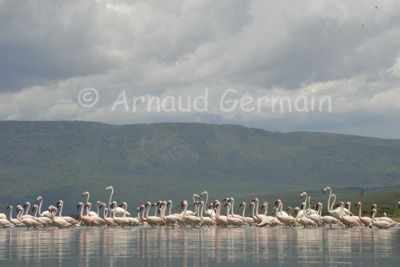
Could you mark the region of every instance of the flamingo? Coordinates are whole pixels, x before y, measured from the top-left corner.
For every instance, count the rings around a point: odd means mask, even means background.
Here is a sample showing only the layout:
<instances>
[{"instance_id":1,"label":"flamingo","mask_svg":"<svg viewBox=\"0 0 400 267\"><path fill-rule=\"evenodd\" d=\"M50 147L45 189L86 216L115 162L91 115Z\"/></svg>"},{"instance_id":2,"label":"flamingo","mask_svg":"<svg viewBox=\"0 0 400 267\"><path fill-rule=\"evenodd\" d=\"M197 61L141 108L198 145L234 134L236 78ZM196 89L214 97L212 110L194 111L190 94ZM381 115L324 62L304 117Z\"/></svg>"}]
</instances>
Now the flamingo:
<instances>
[{"instance_id":1,"label":"flamingo","mask_svg":"<svg viewBox=\"0 0 400 267\"><path fill-rule=\"evenodd\" d=\"M113 212L112 215L112 217L114 221L117 225L122 227L123 229L126 226L130 226L129 221L126 217L118 217L116 216L118 212ZM115 211L118 206L116 201L113 201L111 205L110 210L114 210ZM121 207L120 209L122 209Z\"/></svg>"},{"instance_id":2,"label":"flamingo","mask_svg":"<svg viewBox=\"0 0 400 267\"><path fill-rule=\"evenodd\" d=\"M228 220L226 216L224 216L220 215L221 208L221 204L217 199L214 203L213 207L215 208L215 212L216 224L218 226L225 227L229 225Z\"/></svg>"},{"instance_id":3,"label":"flamingo","mask_svg":"<svg viewBox=\"0 0 400 267\"><path fill-rule=\"evenodd\" d=\"M283 210L283 204L281 200L279 198L275 203L275 205L278 209L278 213L281 214L283 214L285 216L290 216L284 211Z\"/></svg>"},{"instance_id":4,"label":"flamingo","mask_svg":"<svg viewBox=\"0 0 400 267\"><path fill-rule=\"evenodd\" d=\"M5 218L1 217L0 220L0 227L7 228L14 227L14 224L7 219L7 217ZM11 215L13 214L10 214L10 218L12 217Z\"/></svg>"},{"instance_id":5,"label":"flamingo","mask_svg":"<svg viewBox=\"0 0 400 267\"><path fill-rule=\"evenodd\" d=\"M295 222L296 221L294 225L292 226L296 226L297 224L297 218L292 216L291 210L292 212L292 207L290 206L288 206L286 210L289 216L293 218L294 218ZM295 212L296 214L296 210L295 208Z\"/></svg>"},{"instance_id":6,"label":"flamingo","mask_svg":"<svg viewBox=\"0 0 400 267\"><path fill-rule=\"evenodd\" d=\"M10 209L10 219L9 221L16 227L20 227L25 225L17 219L14 219L12 216L12 214L13 206L8 206L7 209Z\"/></svg>"},{"instance_id":7,"label":"flamingo","mask_svg":"<svg viewBox=\"0 0 400 267\"><path fill-rule=\"evenodd\" d=\"M268 202L264 202L261 208L262 209L264 209L264 214L267 218L269 221L269 225L272 226L276 226L282 224L278 219L275 213L275 216L270 216L266 215L268 214L268 206L269 206ZM272 208L275 209L276 209L276 207Z\"/></svg>"},{"instance_id":8,"label":"flamingo","mask_svg":"<svg viewBox=\"0 0 400 267\"><path fill-rule=\"evenodd\" d=\"M337 219L332 216L321 216L323 207L321 202L319 202L317 203L318 211L319 215L321 220L322 220L323 225L329 224L330 226L330 228L332 228L332 224L335 224L339 222Z\"/></svg>"},{"instance_id":9,"label":"flamingo","mask_svg":"<svg viewBox=\"0 0 400 267\"><path fill-rule=\"evenodd\" d=\"M242 218L238 218L233 216L230 216L229 213L232 207L232 204L229 202L224 205L227 206L227 216L228 224L233 226L234 227L241 227L242 224L244 224L244 222Z\"/></svg>"},{"instance_id":10,"label":"flamingo","mask_svg":"<svg viewBox=\"0 0 400 267\"><path fill-rule=\"evenodd\" d=\"M256 213L255 216L256 216L258 221L256 225L258 227L262 227L270 223L266 215L260 214L258 212L259 203L259 199L257 198L255 198L251 201L256 204L255 211L256 209Z\"/></svg>"},{"instance_id":11,"label":"flamingo","mask_svg":"<svg viewBox=\"0 0 400 267\"><path fill-rule=\"evenodd\" d=\"M34 219L35 218L30 217L26 217L22 216L22 214L24 210L20 205L17 206L17 210L18 214L17 217L20 221L21 222L26 226L27 226L28 231L29 230L31 226L33 229L37 229L37 227L39 227L43 228L43 225L39 222Z\"/></svg>"},{"instance_id":12,"label":"flamingo","mask_svg":"<svg viewBox=\"0 0 400 267\"><path fill-rule=\"evenodd\" d=\"M201 220L200 217L193 215L188 215L187 210L187 208L188 204L186 200L183 200L181 203L181 208L183 208L184 209L183 214L183 219L184 223L190 224L193 228L196 228L196 225L200 225L201 224Z\"/></svg>"},{"instance_id":13,"label":"flamingo","mask_svg":"<svg viewBox=\"0 0 400 267\"><path fill-rule=\"evenodd\" d=\"M306 211L305 216L308 218L314 221L317 225L321 225L323 222L318 212L316 213L311 213L307 212ZM308 201L310 202L311 197L308 197Z\"/></svg>"},{"instance_id":14,"label":"flamingo","mask_svg":"<svg viewBox=\"0 0 400 267\"><path fill-rule=\"evenodd\" d=\"M68 228L72 228L72 224L67 221L63 218L58 216L56 216L56 214L58 210L56 207L53 207L51 210L52 217L51 219L53 224L59 228L59 229Z\"/></svg>"},{"instance_id":15,"label":"flamingo","mask_svg":"<svg viewBox=\"0 0 400 267\"><path fill-rule=\"evenodd\" d=\"M137 207L137 218L140 224L144 224L145 223L141 220L140 213L140 207L141 206Z\"/></svg>"},{"instance_id":16,"label":"flamingo","mask_svg":"<svg viewBox=\"0 0 400 267\"><path fill-rule=\"evenodd\" d=\"M302 206L302 211L304 212L300 213L299 210L296 217L298 223L304 226L304 228L311 226L315 226L317 225L316 222L311 219L310 219L305 216L306 214L306 203L303 202L301 206ZM295 211L297 209L296 207Z\"/></svg>"},{"instance_id":17,"label":"flamingo","mask_svg":"<svg viewBox=\"0 0 400 267\"><path fill-rule=\"evenodd\" d=\"M358 226L359 225L358 220L355 219L355 216L345 215L344 212L344 203L342 200L339 204L340 208L339 220L346 226L349 228L350 227Z\"/></svg>"},{"instance_id":18,"label":"flamingo","mask_svg":"<svg viewBox=\"0 0 400 267\"><path fill-rule=\"evenodd\" d=\"M38 202L40 201L38 210L40 218L41 217L46 217L51 219L51 213L47 210L42 213L41 210L42 205L43 201L43 200L42 196L38 196L37 200L35 201Z\"/></svg>"},{"instance_id":19,"label":"flamingo","mask_svg":"<svg viewBox=\"0 0 400 267\"><path fill-rule=\"evenodd\" d=\"M80 206L81 207L80 216L81 221L89 228L89 225L92 229L93 225L94 225L98 227L101 227L99 222L95 220L96 219L92 216L87 215L83 215L84 204L81 202L79 202L77 208L78 210Z\"/></svg>"},{"instance_id":20,"label":"flamingo","mask_svg":"<svg viewBox=\"0 0 400 267\"><path fill-rule=\"evenodd\" d=\"M28 214L29 210L31 205L30 202L25 202L24 206L23 207L23 212L25 209L26 208L25 214L20 217L22 218L30 218L34 219L34 217L32 215Z\"/></svg>"},{"instance_id":21,"label":"flamingo","mask_svg":"<svg viewBox=\"0 0 400 267\"><path fill-rule=\"evenodd\" d=\"M130 213L121 208L117 206L113 209L110 209L111 214L115 214L116 217L121 217L125 214L126 215L131 215ZM109 186L105 189L106 193L108 190L111 190L111 192L109 200L109 207L111 206L113 194L114 194L114 190L113 186Z\"/></svg>"},{"instance_id":22,"label":"flamingo","mask_svg":"<svg viewBox=\"0 0 400 267\"><path fill-rule=\"evenodd\" d=\"M203 217L203 212L205 204L204 201L200 201L201 208L200 215L201 222L201 226L205 225L206 226L211 226L216 224L214 220L210 217Z\"/></svg>"},{"instance_id":23,"label":"flamingo","mask_svg":"<svg viewBox=\"0 0 400 267\"><path fill-rule=\"evenodd\" d=\"M167 226L172 226L173 229L174 227L175 226L173 225L178 224L181 228L185 226L183 226L183 218L179 216L173 215L171 215L171 208L172 202L170 199L167 203L166 201L163 202L162 217L163 220ZM165 211L168 206L170 207L169 211L169 215L165 216Z\"/></svg>"},{"instance_id":24,"label":"flamingo","mask_svg":"<svg viewBox=\"0 0 400 267\"><path fill-rule=\"evenodd\" d=\"M59 200L56 205L56 207L60 209L59 214L58 216L62 218L72 225L76 225L76 226L80 225L79 221L75 220L73 217L67 216L62 216L63 207L64 203L63 205L63 200Z\"/></svg>"},{"instance_id":25,"label":"flamingo","mask_svg":"<svg viewBox=\"0 0 400 267\"><path fill-rule=\"evenodd\" d=\"M86 194L87 195L86 204L85 203L86 215L89 216L98 216L96 212L92 211L90 211L91 205L91 203L89 201L90 197L90 193L87 191L83 193L82 192L82 196L83 198ZM89 209L86 208L90 207L89 208Z\"/></svg>"},{"instance_id":26,"label":"flamingo","mask_svg":"<svg viewBox=\"0 0 400 267\"><path fill-rule=\"evenodd\" d=\"M103 217L104 221L108 228L109 227L113 228L118 225L114 222L113 218L107 217L108 209L106 208L106 204L104 203L102 203L101 206L102 207L104 208Z\"/></svg>"},{"instance_id":27,"label":"flamingo","mask_svg":"<svg viewBox=\"0 0 400 267\"><path fill-rule=\"evenodd\" d=\"M363 225L364 224L367 227L373 227L371 226L372 220L372 219L368 217L364 216L363 218L361 215L362 206L361 202L357 202L355 205L355 207L359 207L359 219Z\"/></svg>"},{"instance_id":28,"label":"flamingo","mask_svg":"<svg viewBox=\"0 0 400 267\"><path fill-rule=\"evenodd\" d=\"M208 208L205 212L205 214L212 218L214 217L215 219L215 212L213 208ZM205 207L207 207L208 198L209 196L208 197L208 193L207 191L203 191L200 195L201 196L206 195L206 200L204 206Z\"/></svg>"},{"instance_id":29,"label":"flamingo","mask_svg":"<svg viewBox=\"0 0 400 267\"><path fill-rule=\"evenodd\" d=\"M338 207L334 210L333 208L334 204L336 201L336 195L332 194L332 190L330 186L328 186L323 190L324 194L328 189L330 193L329 192L328 203L327 208L329 213L334 217L338 219L339 219L340 211L340 207ZM349 210L344 208L344 213L347 215L351 214ZM334 197L334 200L330 206L330 203L331 197Z\"/></svg>"},{"instance_id":30,"label":"flamingo","mask_svg":"<svg viewBox=\"0 0 400 267\"><path fill-rule=\"evenodd\" d=\"M145 221L153 228L157 227L156 226L156 225L161 224L161 218L157 216L148 216L149 211L151 206L152 206L151 202L147 202L145 205L145 208L149 207L146 212L146 219Z\"/></svg>"},{"instance_id":31,"label":"flamingo","mask_svg":"<svg viewBox=\"0 0 400 267\"><path fill-rule=\"evenodd\" d=\"M0 219L4 219L8 221L7 218L6 214L4 213L0 213Z\"/></svg>"},{"instance_id":32,"label":"flamingo","mask_svg":"<svg viewBox=\"0 0 400 267\"><path fill-rule=\"evenodd\" d=\"M91 217L95 220L101 225L104 225L105 223L103 219L96 214L98 213L94 213L97 215L93 216L88 215ZM91 206L92 204L89 202L90 203L86 204L86 208L87 212L90 212Z\"/></svg>"},{"instance_id":33,"label":"flamingo","mask_svg":"<svg viewBox=\"0 0 400 267\"><path fill-rule=\"evenodd\" d=\"M254 223L254 219L251 217L245 217L246 202L245 204L245 202L241 202L241 205L240 203L239 208L243 206L242 214L242 218L244 222L245 221L249 226L252 226Z\"/></svg>"},{"instance_id":34,"label":"flamingo","mask_svg":"<svg viewBox=\"0 0 400 267\"><path fill-rule=\"evenodd\" d=\"M375 220L379 220L386 221L389 223L394 224L392 223L397 223L395 222L390 218L388 217L378 217L376 218L375 219ZM372 209L378 210L377 209L377 204L374 203L371 208Z\"/></svg>"},{"instance_id":35,"label":"flamingo","mask_svg":"<svg viewBox=\"0 0 400 267\"><path fill-rule=\"evenodd\" d=\"M186 215L193 215L196 213L190 210L187 210L186 213ZM200 196L196 194L193 194L192 199L193 197L193 203L194 203L196 202L195 197L200 198ZM184 211L182 211L181 213L183 216Z\"/></svg>"},{"instance_id":36,"label":"flamingo","mask_svg":"<svg viewBox=\"0 0 400 267\"><path fill-rule=\"evenodd\" d=\"M173 203L172 200L168 200L167 204L167 208L169 205L169 215L171 215L179 217L183 219L183 214L181 213L175 213L171 214L172 204Z\"/></svg>"},{"instance_id":37,"label":"flamingo","mask_svg":"<svg viewBox=\"0 0 400 267\"><path fill-rule=\"evenodd\" d=\"M125 210L125 212L123 216L123 217L128 219L129 223L129 224L131 227L138 226L140 224L140 220L137 218L130 217L126 216L130 212L127 212L127 204L128 203L124 202L119 206Z\"/></svg>"},{"instance_id":38,"label":"flamingo","mask_svg":"<svg viewBox=\"0 0 400 267\"><path fill-rule=\"evenodd\" d=\"M242 220L244 224L245 222L247 225L247 223L243 218L242 216L234 214L234 199L233 197L229 197L231 198L227 201L230 203L231 203L231 207L229 207L231 211L231 216Z\"/></svg>"},{"instance_id":39,"label":"flamingo","mask_svg":"<svg viewBox=\"0 0 400 267\"><path fill-rule=\"evenodd\" d=\"M287 226L291 226L295 224L296 223L296 219L294 217L290 216L285 212L282 212L283 205L280 199L278 199L275 203L278 209L277 216L278 220Z\"/></svg>"},{"instance_id":40,"label":"flamingo","mask_svg":"<svg viewBox=\"0 0 400 267\"><path fill-rule=\"evenodd\" d=\"M390 222L385 220L378 220L375 218L377 211L376 209L372 209L372 221L370 225L370 226L374 226L380 229L387 229L393 227L397 225L397 223L393 221L394 222Z\"/></svg>"},{"instance_id":41,"label":"flamingo","mask_svg":"<svg viewBox=\"0 0 400 267\"><path fill-rule=\"evenodd\" d=\"M351 202L348 201L347 203L346 201L345 208L348 209L349 212L348 215L352 216L356 217L355 218L358 222L359 225L362 225L362 223L359 218L358 216L353 216L355 215L351 212Z\"/></svg>"},{"instance_id":42,"label":"flamingo","mask_svg":"<svg viewBox=\"0 0 400 267\"><path fill-rule=\"evenodd\" d=\"M255 226L259 221L259 220L257 216L256 216L254 211L255 209L255 204L254 202L250 202L249 206L249 210L252 206L252 216Z\"/></svg>"},{"instance_id":43,"label":"flamingo","mask_svg":"<svg viewBox=\"0 0 400 267\"><path fill-rule=\"evenodd\" d=\"M48 227L54 222L49 218L47 217L42 216L44 217L37 217L38 210L38 206L37 205L33 205L32 210L32 212L35 211L34 215L34 219L40 222L45 227L43 228Z\"/></svg>"},{"instance_id":44,"label":"flamingo","mask_svg":"<svg viewBox=\"0 0 400 267\"><path fill-rule=\"evenodd\" d=\"M306 192L304 192L300 194L300 198L304 196L304 195L306 196L305 200L306 206L306 212L309 213L313 214L317 214L318 213L314 210L310 208L310 201L311 199ZM307 209L307 205L308 203L308 207Z\"/></svg>"}]
</instances>

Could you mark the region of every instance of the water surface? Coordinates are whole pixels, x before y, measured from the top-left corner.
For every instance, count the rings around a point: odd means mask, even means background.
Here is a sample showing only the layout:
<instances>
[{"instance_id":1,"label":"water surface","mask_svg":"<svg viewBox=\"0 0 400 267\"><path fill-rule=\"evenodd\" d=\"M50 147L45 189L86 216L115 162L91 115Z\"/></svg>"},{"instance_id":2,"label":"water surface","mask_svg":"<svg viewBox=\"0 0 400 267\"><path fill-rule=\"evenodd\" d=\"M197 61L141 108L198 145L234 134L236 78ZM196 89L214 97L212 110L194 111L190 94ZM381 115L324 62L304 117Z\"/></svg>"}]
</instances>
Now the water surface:
<instances>
[{"instance_id":1,"label":"water surface","mask_svg":"<svg viewBox=\"0 0 400 267\"><path fill-rule=\"evenodd\" d=\"M335 266L351 265L374 266L389 265L398 266L400 259L400 228L386 230L362 228L350 229L335 228L331 229L317 228L311 229L278 227L274 228L236 228L170 229L166 228L154 229L141 227L133 229L88 229L80 227L73 229L48 229L44 230L0 229L0 266L19 266L23 265L38 266L54 266L63 265L86 266L121 266L125 265L146 266L202 266L225 265L235 266L268 264L285 266L290 265L328 265Z\"/></svg>"}]
</instances>

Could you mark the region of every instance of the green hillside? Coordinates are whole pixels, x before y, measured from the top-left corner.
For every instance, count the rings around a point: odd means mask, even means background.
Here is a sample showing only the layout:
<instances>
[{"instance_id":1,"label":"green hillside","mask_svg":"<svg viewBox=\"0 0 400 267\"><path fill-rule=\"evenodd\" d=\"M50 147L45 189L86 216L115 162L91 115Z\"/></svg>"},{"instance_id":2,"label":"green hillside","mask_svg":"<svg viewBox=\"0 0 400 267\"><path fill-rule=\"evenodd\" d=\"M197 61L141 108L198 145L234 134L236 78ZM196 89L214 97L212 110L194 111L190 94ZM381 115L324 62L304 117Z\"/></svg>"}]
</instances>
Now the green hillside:
<instances>
[{"instance_id":1,"label":"green hillside","mask_svg":"<svg viewBox=\"0 0 400 267\"><path fill-rule=\"evenodd\" d=\"M190 199L193 194L207 190L213 199L228 196L238 197L292 191L319 190L327 185L334 187L356 187L369 188L400 185L400 140L390 140L335 134L300 132L288 133L271 132L239 126L190 123L171 123L124 125L120 126L89 122L31 122L1 121L0 126L0 210L11 204L15 205L28 201L33 202L38 195L43 195L45 207L62 198L69 212L74 212L73 208L81 199L81 192L90 191L92 204L96 200L107 201L110 194L103 191L109 184L115 187L114 197L118 202L127 201L132 212L141 202L171 199L176 202L185 199Z\"/></svg>"}]
</instances>

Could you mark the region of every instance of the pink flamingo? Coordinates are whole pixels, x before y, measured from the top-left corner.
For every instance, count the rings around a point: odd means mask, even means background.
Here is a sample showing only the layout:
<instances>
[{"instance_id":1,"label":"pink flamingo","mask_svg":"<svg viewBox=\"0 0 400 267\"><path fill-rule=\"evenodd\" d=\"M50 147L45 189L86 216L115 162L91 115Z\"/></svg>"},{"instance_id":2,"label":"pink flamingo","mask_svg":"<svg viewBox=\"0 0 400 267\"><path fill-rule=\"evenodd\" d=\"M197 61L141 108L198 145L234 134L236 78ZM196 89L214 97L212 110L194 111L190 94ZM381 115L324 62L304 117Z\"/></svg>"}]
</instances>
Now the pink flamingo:
<instances>
[{"instance_id":1,"label":"pink flamingo","mask_svg":"<svg viewBox=\"0 0 400 267\"><path fill-rule=\"evenodd\" d=\"M113 218L107 217L108 209L107 210L106 205L107 204L103 203L102 202L101 207L104 208L103 217L104 221L108 228L109 227L113 228L118 225L114 222Z\"/></svg>"},{"instance_id":2,"label":"pink flamingo","mask_svg":"<svg viewBox=\"0 0 400 267\"><path fill-rule=\"evenodd\" d=\"M340 207L340 211L339 218L342 223L348 227L352 227L360 225L357 219L355 219L355 216L351 216L347 215L344 214L344 203L342 200L339 204Z\"/></svg>"},{"instance_id":3,"label":"pink flamingo","mask_svg":"<svg viewBox=\"0 0 400 267\"><path fill-rule=\"evenodd\" d=\"M95 220L95 219L90 216L86 215L83 215L84 204L81 202L79 202L77 208L78 210L80 206L81 207L80 216L81 221L89 228L89 225L92 229L93 225L100 227L100 223Z\"/></svg>"}]
</instances>

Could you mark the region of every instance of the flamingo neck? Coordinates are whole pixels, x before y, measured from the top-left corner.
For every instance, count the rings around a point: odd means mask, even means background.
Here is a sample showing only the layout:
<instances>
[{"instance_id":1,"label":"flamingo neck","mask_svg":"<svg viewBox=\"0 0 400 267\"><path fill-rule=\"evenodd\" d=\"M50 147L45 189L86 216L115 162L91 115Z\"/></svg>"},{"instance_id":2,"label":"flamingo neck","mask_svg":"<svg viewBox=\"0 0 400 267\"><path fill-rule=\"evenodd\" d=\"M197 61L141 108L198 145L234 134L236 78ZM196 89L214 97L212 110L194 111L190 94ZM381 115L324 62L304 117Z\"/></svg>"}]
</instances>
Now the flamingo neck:
<instances>
[{"instance_id":1,"label":"flamingo neck","mask_svg":"<svg viewBox=\"0 0 400 267\"><path fill-rule=\"evenodd\" d=\"M199 204L203 206L201 206L200 217L202 221L203 218L203 214L204 206L204 202L203 204Z\"/></svg>"},{"instance_id":2,"label":"flamingo neck","mask_svg":"<svg viewBox=\"0 0 400 267\"><path fill-rule=\"evenodd\" d=\"M306 212L306 204L304 204L303 208L303 212L302 217L307 217Z\"/></svg>"},{"instance_id":3,"label":"flamingo neck","mask_svg":"<svg viewBox=\"0 0 400 267\"><path fill-rule=\"evenodd\" d=\"M336 202L336 195L334 195L334 199L331 204L331 212L333 209L334 205Z\"/></svg>"},{"instance_id":4,"label":"flamingo neck","mask_svg":"<svg viewBox=\"0 0 400 267\"><path fill-rule=\"evenodd\" d=\"M220 212L221 206L222 205L218 204L216 210L216 219L219 220L220 216Z\"/></svg>"},{"instance_id":5,"label":"flamingo neck","mask_svg":"<svg viewBox=\"0 0 400 267\"><path fill-rule=\"evenodd\" d=\"M165 214L166 206L163 206L162 213L163 216L162 217L165 221Z\"/></svg>"},{"instance_id":6,"label":"flamingo neck","mask_svg":"<svg viewBox=\"0 0 400 267\"><path fill-rule=\"evenodd\" d=\"M59 213L59 217L62 217L63 206L63 202L61 202L60 212Z\"/></svg>"},{"instance_id":7,"label":"flamingo neck","mask_svg":"<svg viewBox=\"0 0 400 267\"><path fill-rule=\"evenodd\" d=\"M39 211L39 215L43 214L41 212L41 210L42 204L43 200L44 199L40 198L40 201L38 209Z\"/></svg>"},{"instance_id":8,"label":"flamingo neck","mask_svg":"<svg viewBox=\"0 0 400 267\"><path fill-rule=\"evenodd\" d=\"M38 209L36 208L35 210L34 217L38 217L37 216Z\"/></svg>"},{"instance_id":9,"label":"flamingo neck","mask_svg":"<svg viewBox=\"0 0 400 267\"><path fill-rule=\"evenodd\" d=\"M328 203L327 205L329 206L327 206L328 212L332 211L332 208L330 207L330 203L332 192L330 188L329 187L330 194L329 192Z\"/></svg>"},{"instance_id":10,"label":"flamingo neck","mask_svg":"<svg viewBox=\"0 0 400 267\"><path fill-rule=\"evenodd\" d=\"M114 191L113 187L111 187L111 192L109 200L109 208L111 205L111 203ZM110 217L112 213L113 214L114 214L113 210L116 208L112 209L110 207Z\"/></svg>"},{"instance_id":11,"label":"flamingo neck","mask_svg":"<svg viewBox=\"0 0 400 267\"><path fill-rule=\"evenodd\" d=\"M83 214L83 206L84 206L82 203L81 207L80 216L81 220L84 215Z\"/></svg>"},{"instance_id":12,"label":"flamingo neck","mask_svg":"<svg viewBox=\"0 0 400 267\"><path fill-rule=\"evenodd\" d=\"M232 206L230 207L232 218L234 215L234 200L232 197Z\"/></svg>"},{"instance_id":13,"label":"flamingo neck","mask_svg":"<svg viewBox=\"0 0 400 267\"><path fill-rule=\"evenodd\" d=\"M361 212L362 206L360 202L359 209L359 217L361 220Z\"/></svg>"},{"instance_id":14,"label":"flamingo neck","mask_svg":"<svg viewBox=\"0 0 400 267\"><path fill-rule=\"evenodd\" d=\"M146 220L148 218L148 214L150 209L150 206L149 206L146 212Z\"/></svg>"},{"instance_id":15,"label":"flamingo neck","mask_svg":"<svg viewBox=\"0 0 400 267\"><path fill-rule=\"evenodd\" d=\"M242 217L246 216L245 215L245 211L246 205L243 205Z\"/></svg>"},{"instance_id":16,"label":"flamingo neck","mask_svg":"<svg viewBox=\"0 0 400 267\"><path fill-rule=\"evenodd\" d=\"M171 215L171 214L172 202L169 208L169 215Z\"/></svg>"},{"instance_id":17,"label":"flamingo neck","mask_svg":"<svg viewBox=\"0 0 400 267\"><path fill-rule=\"evenodd\" d=\"M144 216L144 215L146 211L146 207L145 207L142 213L142 221L146 221L146 220Z\"/></svg>"},{"instance_id":18,"label":"flamingo neck","mask_svg":"<svg viewBox=\"0 0 400 267\"><path fill-rule=\"evenodd\" d=\"M259 213L258 215L259 202L257 199L256 203L257 201L256 206L256 215L258 218ZM254 208L253 209L254 211Z\"/></svg>"},{"instance_id":19,"label":"flamingo neck","mask_svg":"<svg viewBox=\"0 0 400 267\"><path fill-rule=\"evenodd\" d=\"M187 205L185 205L183 216L183 218L186 218Z\"/></svg>"},{"instance_id":20,"label":"flamingo neck","mask_svg":"<svg viewBox=\"0 0 400 267\"><path fill-rule=\"evenodd\" d=\"M106 210L108 208L104 207L103 215L103 219L107 219L105 218L107 217Z\"/></svg>"},{"instance_id":21,"label":"flamingo neck","mask_svg":"<svg viewBox=\"0 0 400 267\"><path fill-rule=\"evenodd\" d=\"M203 206L204 207L207 207L208 197L208 192L206 192L206 200ZM207 215L206 213L206 209L204 208L204 214Z\"/></svg>"},{"instance_id":22,"label":"flamingo neck","mask_svg":"<svg viewBox=\"0 0 400 267\"><path fill-rule=\"evenodd\" d=\"M25 214L25 215L29 215L28 214L30 207L30 203L28 203L27 208Z\"/></svg>"},{"instance_id":23,"label":"flamingo neck","mask_svg":"<svg viewBox=\"0 0 400 267\"><path fill-rule=\"evenodd\" d=\"M371 217L372 221L374 221L376 214L376 209L375 211L374 209Z\"/></svg>"},{"instance_id":24,"label":"flamingo neck","mask_svg":"<svg viewBox=\"0 0 400 267\"><path fill-rule=\"evenodd\" d=\"M10 220L13 219L12 216L12 208L10 208Z\"/></svg>"}]
</instances>

